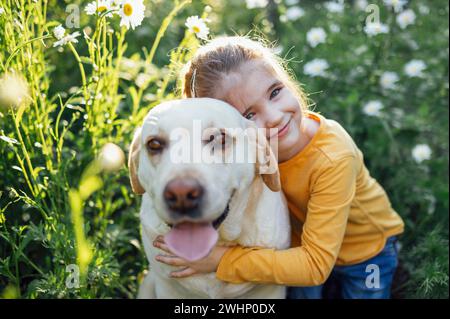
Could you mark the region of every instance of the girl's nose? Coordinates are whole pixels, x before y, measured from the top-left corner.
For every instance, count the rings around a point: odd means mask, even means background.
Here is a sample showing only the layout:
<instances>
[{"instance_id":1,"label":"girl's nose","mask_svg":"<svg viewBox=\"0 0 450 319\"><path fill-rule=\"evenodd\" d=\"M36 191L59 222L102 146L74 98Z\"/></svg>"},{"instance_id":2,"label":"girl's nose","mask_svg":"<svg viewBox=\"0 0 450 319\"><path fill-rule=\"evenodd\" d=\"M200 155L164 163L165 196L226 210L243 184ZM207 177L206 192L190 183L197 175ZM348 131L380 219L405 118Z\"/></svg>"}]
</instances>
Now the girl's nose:
<instances>
[{"instance_id":1,"label":"girl's nose","mask_svg":"<svg viewBox=\"0 0 450 319\"><path fill-rule=\"evenodd\" d=\"M282 112L274 107L275 106L270 107L270 106L265 108L264 121L264 127L269 129L278 127L281 123L283 118L283 112Z\"/></svg>"}]
</instances>

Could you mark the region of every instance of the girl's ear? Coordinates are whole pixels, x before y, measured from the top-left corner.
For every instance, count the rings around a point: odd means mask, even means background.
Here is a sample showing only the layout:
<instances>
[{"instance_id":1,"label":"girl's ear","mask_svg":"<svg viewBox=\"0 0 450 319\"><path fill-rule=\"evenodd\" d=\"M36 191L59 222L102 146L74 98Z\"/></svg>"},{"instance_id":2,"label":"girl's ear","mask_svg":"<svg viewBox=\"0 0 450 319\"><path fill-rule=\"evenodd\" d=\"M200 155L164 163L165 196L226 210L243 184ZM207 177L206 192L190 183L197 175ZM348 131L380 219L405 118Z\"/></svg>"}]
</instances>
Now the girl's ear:
<instances>
[{"instance_id":1,"label":"girl's ear","mask_svg":"<svg viewBox=\"0 0 450 319\"><path fill-rule=\"evenodd\" d=\"M139 157L141 146L141 128L138 128L135 133L131 144L129 153L128 164L130 172L130 180L132 189L135 194L141 195L145 193L144 189L139 181L137 173L139 165Z\"/></svg>"},{"instance_id":2,"label":"girl's ear","mask_svg":"<svg viewBox=\"0 0 450 319\"><path fill-rule=\"evenodd\" d=\"M255 147L256 157L255 174L259 174L268 188L275 192L281 191L281 185L277 158L276 158L264 133L264 131L258 130L256 126L253 122L246 120L247 124L247 136L249 139L249 147Z\"/></svg>"}]
</instances>

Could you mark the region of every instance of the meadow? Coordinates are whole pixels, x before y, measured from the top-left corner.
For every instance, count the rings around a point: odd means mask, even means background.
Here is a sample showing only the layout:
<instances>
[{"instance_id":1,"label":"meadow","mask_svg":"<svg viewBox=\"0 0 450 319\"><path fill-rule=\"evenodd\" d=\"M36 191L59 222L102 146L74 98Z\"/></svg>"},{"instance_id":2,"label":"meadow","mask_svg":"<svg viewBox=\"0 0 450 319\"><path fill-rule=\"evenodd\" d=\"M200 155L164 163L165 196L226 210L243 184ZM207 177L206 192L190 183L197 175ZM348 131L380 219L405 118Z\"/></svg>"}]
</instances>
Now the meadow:
<instances>
[{"instance_id":1,"label":"meadow","mask_svg":"<svg viewBox=\"0 0 450 319\"><path fill-rule=\"evenodd\" d=\"M341 123L363 151L367 168L385 189L395 209L405 221L406 231L400 238L400 263L393 289L393 298L448 298L449 183L448 178L449 4L444 0L323 1L303 0L116 0L0 0L0 298L135 298L140 281L148 266L140 241L139 212L140 198L131 192L125 160L134 131L149 110L163 101L180 97L179 76L181 68L201 44L214 36L239 34L262 38L283 58L314 104L311 108Z\"/></svg>"}]
</instances>

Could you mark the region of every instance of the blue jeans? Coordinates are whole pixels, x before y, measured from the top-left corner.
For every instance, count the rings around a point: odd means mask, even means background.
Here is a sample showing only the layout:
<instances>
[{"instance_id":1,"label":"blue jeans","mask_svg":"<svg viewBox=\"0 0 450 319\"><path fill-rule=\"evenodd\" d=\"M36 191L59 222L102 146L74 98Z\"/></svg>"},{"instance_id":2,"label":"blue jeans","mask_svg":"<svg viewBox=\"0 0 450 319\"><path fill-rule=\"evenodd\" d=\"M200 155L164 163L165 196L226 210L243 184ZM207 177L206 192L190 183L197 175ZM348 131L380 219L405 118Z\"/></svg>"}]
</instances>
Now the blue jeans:
<instances>
[{"instance_id":1,"label":"blue jeans","mask_svg":"<svg viewBox=\"0 0 450 319\"><path fill-rule=\"evenodd\" d=\"M398 254L396 246L397 237L393 236L388 239L384 248L379 254L362 263L346 266L335 266L326 282L322 285L309 287L288 287L288 299L312 299L333 298L340 297L346 299L389 299L393 276L398 264Z\"/></svg>"}]
</instances>

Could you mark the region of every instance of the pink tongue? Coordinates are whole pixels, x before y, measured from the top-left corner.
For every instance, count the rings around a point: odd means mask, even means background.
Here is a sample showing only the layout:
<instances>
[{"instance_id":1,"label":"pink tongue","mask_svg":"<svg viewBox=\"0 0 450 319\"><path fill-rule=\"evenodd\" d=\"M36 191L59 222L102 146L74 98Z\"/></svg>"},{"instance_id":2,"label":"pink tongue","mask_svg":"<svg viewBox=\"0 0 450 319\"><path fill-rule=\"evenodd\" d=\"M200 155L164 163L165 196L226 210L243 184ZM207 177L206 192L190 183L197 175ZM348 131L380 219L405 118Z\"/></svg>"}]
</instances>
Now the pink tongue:
<instances>
[{"instance_id":1,"label":"pink tongue","mask_svg":"<svg viewBox=\"0 0 450 319\"><path fill-rule=\"evenodd\" d=\"M183 222L173 227L169 233L165 235L164 239L170 250L178 256L190 261L198 260L206 256L217 242L218 238L218 234L217 232L210 223L201 223Z\"/></svg>"}]
</instances>

